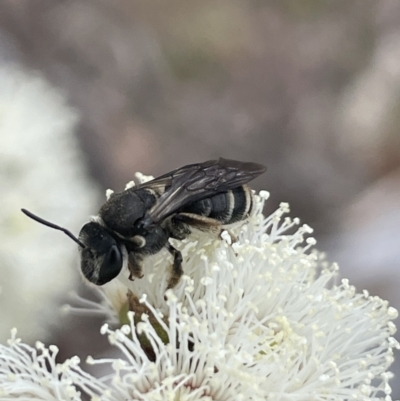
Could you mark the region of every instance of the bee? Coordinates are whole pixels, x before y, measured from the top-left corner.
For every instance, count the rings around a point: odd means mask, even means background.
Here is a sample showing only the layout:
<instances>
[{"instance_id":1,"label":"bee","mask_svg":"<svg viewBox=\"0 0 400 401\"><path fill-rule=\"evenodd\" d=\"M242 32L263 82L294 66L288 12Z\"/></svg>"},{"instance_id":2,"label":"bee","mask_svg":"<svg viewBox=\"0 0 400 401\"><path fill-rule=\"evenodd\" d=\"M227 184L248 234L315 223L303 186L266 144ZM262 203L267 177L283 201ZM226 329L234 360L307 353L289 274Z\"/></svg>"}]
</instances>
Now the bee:
<instances>
[{"instance_id":1,"label":"bee","mask_svg":"<svg viewBox=\"0 0 400 401\"><path fill-rule=\"evenodd\" d=\"M181 252L168 243L170 238L182 240L188 237L194 228L199 230L220 233L224 226L244 220L249 216L253 205L253 193L246 184L264 172L266 168L259 164L219 158L201 163L187 165L119 193L113 193L100 209L98 214L83 226L77 238L68 230L45 220L22 208L27 216L44 225L64 232L79 245L82 274L90 282L100 286L112 280L126 267L129 271L129 280L143 277L142 265L145 257L157 253L165 248L170 252L173 258L172 270L167 284L168 289L175 287L183 274Z\"/></svg>"}]
</instances>

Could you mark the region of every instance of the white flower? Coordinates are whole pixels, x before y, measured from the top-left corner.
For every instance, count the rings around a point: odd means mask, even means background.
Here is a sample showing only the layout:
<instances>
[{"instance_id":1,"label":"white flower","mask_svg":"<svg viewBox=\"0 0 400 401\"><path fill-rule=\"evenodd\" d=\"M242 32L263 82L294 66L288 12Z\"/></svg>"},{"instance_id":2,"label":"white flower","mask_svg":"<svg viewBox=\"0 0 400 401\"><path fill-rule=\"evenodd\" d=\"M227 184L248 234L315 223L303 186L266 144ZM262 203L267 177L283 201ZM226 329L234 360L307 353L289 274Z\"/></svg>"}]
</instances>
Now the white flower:
<instances>
[{"instance_id":1,"label":"white flower","mask_svg":"<svg viewBox=\"0 0 400 401\"><path fill-rule=\"evenodd\" d=\"M17 399L23 401L33 400L60 401L81 401L80 393L73 384L69 372L71 367L79 363L79 359L75 357L61 364L56 363L55 360L58 353L58 348L54 345L47 348L41 343L37 342L35 348L21 342L16 336L17 332L14 328L11 334L11 338L8 342L8 346L0 345L0 399L3 401L13 400Z\"/></svg>"},{"instance_id":2,"label":"white flower","mask_svg":"<svg viewBox=\"0 0 400 401\"><path fill-rule=\"evenodd\" d=\"M200 233L197 238L173 243L182 251L186 276L173 292L168 292L168 302L164 298L169 264L167 252L146 260L143 279L132 282L127 280L128 272L119 276L121 284L112 283L117 295L117 313L123 307L121 295L131 290L130 308L137 313L129 315L130 324L114 332L104 328L111 342L125 354L126 362L110 361L115 373L106 400L138 399L143 400L272 400L338 400L349 399L372 400L390 396L388 381L391 375L387 370L393 359L392 348L398 345L392 337L396 329L391 321L398 313L384 301L365 292L358 295L345 279L339 286L334 284L338 269L336 265L328 265L318 253L308 251L316 240L307 238L305 247L301 247L305 235L312 231L308 226L303 226L293 234L285 234L299 222L282 217L289 209L285 203L270 217L264 218L261 213L263 202L259 201L257 211L247 224L238 225L235 231L239 240L231 245L229 235L224 235L225 241ZM111 287L106 286L107 296L113 298ZM100 394L93 390L91 395ZM142 298L140 303L135 296Z\"/></svg>"},{"instance_id":3,"label":"white flower","mask_svg":"<svg viewBox=\"0 0 400 401\"><path fill-rule=\"evenodd\" d=\"M292 233L299 221L282 217L289 209L285 203L270 217L264 218L261 212L267 192L260 195L255 214L245 223L239 224L230 231L239 238L233 243L229 232L224 233L222 240L207 233L174 244L183 253L185 276L176 288L165 293L170 255L162 252L146 260L143 279L131 282L127 278L129 272L124 272L113 282L105 286L103 297L108 305L102 309L110 316L121 317L128 308L127 323L115 331L104 325L101 333L108 335L110 343L121 351L121 358L89 359L89 363L109 366L108 375L96 379L75 364L69 366L68 377L75 386L95 400L114 401L136 400L147 401L206 401L217 400L226 401L291 400L295 401L326 400L391 400L388 381L392 376L387 370L393 360L392 349L398 346L393 337L396 328L391 321L398 313L385 302L364 292L359 295L346 279L336 286L337 266L328 264L317 252L310 251L316 240L304 238L312 232L307 225Z\"/></svg>"}]
</instances>

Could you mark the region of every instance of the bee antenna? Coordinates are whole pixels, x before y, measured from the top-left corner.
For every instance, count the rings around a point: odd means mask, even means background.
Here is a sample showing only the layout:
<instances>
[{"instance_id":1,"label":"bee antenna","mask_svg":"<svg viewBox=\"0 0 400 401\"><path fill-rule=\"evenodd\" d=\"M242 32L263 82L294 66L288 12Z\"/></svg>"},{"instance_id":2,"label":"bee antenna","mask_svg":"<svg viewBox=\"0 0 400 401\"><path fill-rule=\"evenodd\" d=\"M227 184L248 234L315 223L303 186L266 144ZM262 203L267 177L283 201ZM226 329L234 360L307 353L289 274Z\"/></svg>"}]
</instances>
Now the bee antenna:
<instances>
[{"instance_id":1,"label":"bee antenna","mask_svg":"<svg viewBox=\"0 0 400 401\"><path fill-rule=\"evenodd\" d=\"M60 226L56 225L37 216L27 210L22 208L21 211L26 215L37 222L54 229L59 230L63 232L79 245L80 247L85 248L87 247L76 237L68 230Z\"/></svg>"}]
</instances>

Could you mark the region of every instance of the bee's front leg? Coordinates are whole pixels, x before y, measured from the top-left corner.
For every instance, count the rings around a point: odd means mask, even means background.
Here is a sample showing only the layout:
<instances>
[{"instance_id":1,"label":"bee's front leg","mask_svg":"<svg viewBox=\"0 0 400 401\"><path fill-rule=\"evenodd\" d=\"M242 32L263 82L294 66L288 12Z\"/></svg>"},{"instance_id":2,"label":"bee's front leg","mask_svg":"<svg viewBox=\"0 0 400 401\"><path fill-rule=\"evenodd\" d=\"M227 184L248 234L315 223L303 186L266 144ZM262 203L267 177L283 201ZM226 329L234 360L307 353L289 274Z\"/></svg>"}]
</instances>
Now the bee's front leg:
<instances>
[{"instance_id":1,"label":"bee's front leg","mask_svg":"<svg viewBox=\"0 0 400 401\"><path fill-rule=\"evenodd\" d=\"M142 264L143 258L140 254L132 252L129 252L128 257L128 268L130 272L129 279L129 280L133 281L135 277L138 278L142 278L144 275L142 269Z\"/></svg>"},{"instance_id":2,"label":"bee's front leg","mask_svg":"<svg viewBox=\"0 0 400 401\"><path fill-rule=\"evenodd\" d=\"M168 289L174 288L179 282L183 274L182 262L183 260L182 255L180 251L176 249L168 243L167 244L166 246L168 250L171 253L174 258L172 270L171 275L168 281L167 288Z\"/></svg>"}]
</instances>

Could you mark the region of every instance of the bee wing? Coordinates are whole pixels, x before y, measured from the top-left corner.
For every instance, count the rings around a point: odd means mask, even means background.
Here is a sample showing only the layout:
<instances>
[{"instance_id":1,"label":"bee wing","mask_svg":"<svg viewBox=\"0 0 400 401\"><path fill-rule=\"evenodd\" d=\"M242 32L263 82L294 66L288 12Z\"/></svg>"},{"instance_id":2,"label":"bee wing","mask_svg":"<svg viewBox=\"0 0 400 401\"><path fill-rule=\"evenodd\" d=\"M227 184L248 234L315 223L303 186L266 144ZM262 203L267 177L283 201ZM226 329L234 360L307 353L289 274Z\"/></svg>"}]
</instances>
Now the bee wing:
<instances>
[{"instance_id":1,"label":"bee wing","mask_svg":"<svg viewBox=\"0 0 400 401\"><path fill-rule=\"evenodd\" d=\"M202 163L188 165L161 176L147 183L150 187L159 183L166 184L167 189L150 210L146 214L142 221L143 226L155 225L179 209L186 204L215 195L216 193L225 191L236 188L250 181L265 171L266 167L259 164L219 158L218 160L212 160Z\"/></svg>"}]
</instances>

